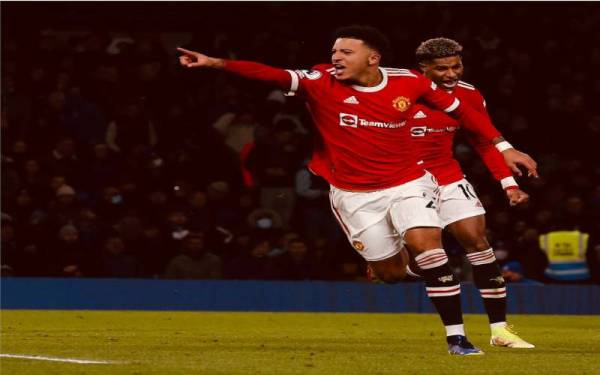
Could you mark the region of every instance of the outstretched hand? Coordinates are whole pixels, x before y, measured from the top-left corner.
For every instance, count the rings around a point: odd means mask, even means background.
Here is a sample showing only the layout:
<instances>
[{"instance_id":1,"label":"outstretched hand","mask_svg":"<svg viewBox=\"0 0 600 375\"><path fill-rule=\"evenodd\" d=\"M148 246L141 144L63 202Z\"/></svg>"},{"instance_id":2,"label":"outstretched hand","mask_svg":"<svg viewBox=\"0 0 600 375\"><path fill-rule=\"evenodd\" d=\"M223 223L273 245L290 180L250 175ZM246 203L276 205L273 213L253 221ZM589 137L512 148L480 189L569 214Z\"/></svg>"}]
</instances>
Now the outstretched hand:
<instances>
[{"instance_id":1,"label":"outstretched hand","mask_svg":"<svg viewBox=\"0 0 600 375\"><path fill-rule=\"evenodd\" d=\"M518 189L510 189L506 190L506 194L509 201L510 206L514 206L513 207L518 205L527 203L529 200L529 195L520 189L516 188Z\"/></svg>"},{"instance_id":2,"label":"outstretched hand","mask_svg":"<svg viewBox=\"0 0 600 375\"><path fill-rule=\"evenodd\" d=\"M509 148L511 149L503 150L502 154L508 167L518 176L522 176L523 174L520 167L524 167L528 173L528 177L539 177L537 170L537 163L528 155L513 148Z\"/></svg>"},{"instance_id":3,"label":"outstretched hand","mask_svg":"<svg viewBox=\"0 0 600 375\"><path fill-rule=\"evenodd\" d=\"M181 53L179 60L181 65L189 68L202 67L215 67L220 60L212 58L198 52L193 51L178 47L177 51Z\"/></svg>"}]
</instances>

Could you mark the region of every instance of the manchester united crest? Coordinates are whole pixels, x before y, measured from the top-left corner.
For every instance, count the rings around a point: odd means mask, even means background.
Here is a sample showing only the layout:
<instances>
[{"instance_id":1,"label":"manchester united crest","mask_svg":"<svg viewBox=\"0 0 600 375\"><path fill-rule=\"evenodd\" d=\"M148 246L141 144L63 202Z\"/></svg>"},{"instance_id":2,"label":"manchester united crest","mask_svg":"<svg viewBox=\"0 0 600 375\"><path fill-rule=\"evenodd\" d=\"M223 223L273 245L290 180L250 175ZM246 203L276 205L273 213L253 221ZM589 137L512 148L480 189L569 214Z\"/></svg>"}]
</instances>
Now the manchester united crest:
<instances>
[{"instance_id":1,"label":"manchester united crest","mask_svg":"<svg viewBox=\"0 0 600 375\"><path fill-rule=\"evenodd\" d=\"M402 96L398 97L393 100L393 107L397 110L401 112L403 112L407 110L410 106L411 105L410 100L409 98Z\"/></svg>"},{"instance_id":2,"label":"manchester united crest","mask_svg":"<svg viewBox=\"0 0 600 375\"><path fill-rule=\"evenodd\" d=\"M363 243L359 241L356 240L352 242L353 247L357 250L359 251L363 251L364 249L365 248Z\"/></svg>"}]
</instances>

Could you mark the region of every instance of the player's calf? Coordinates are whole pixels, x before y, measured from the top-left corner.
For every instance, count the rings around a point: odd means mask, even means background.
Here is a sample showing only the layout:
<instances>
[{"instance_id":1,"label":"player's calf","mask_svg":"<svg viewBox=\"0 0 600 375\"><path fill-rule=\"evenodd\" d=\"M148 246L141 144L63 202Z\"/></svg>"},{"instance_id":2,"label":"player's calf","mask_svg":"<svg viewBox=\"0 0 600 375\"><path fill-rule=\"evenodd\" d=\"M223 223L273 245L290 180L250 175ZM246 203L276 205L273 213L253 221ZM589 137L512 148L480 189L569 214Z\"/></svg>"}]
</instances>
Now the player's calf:
<instances>
[{"instance_id":1,"label":"player's calf","mask_svg":"<svg viewBox=\"0 0 600 375\"><path fill-rule=\"evenodd\" d=\"M459 281L453 273L448 263L448 258L445 252L441 247L441 230L437 228L427 228L423 227L408 230L405 235L406 246L410 249L414 256L417 264L421 271L421 275L425 281L427 293L438 312L446 328L447 336L458 335L464 336L464 331L460 298L460 286Z\"/></svg>"},{"instance_id":2,"label":"player's calf","mask_svg":"<svg viewBox=\"0 0 600 375\"><path fill-rule=\"evenodd\" d=\"M433 249L422 252L414 258L422 271L422 275L425 281L427 293L436 307L447 330L448 335L460 334L465 335L462 326L462 313L460 303L460 287L459 280L456 278L448 264L448 259L444 249ZM459 326L454 329L448 327Z\"/></svg>"}]
</instances>

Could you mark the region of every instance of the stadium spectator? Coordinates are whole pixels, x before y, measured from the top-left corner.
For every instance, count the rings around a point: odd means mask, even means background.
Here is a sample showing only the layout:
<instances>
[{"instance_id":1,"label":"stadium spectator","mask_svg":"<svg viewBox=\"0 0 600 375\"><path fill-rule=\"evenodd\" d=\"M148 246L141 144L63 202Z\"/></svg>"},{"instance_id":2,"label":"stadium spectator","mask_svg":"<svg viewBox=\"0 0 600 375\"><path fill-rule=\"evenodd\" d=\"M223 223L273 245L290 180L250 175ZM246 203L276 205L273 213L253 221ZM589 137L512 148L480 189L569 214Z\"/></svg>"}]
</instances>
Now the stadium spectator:
<instances>
[{"instance_id":1,"label":"stadium spectator","mask_svg":"<svg viewBox=\"0 0 600 375\"><path fill-rule=\"evenodd\" d=\"M542 283L525 277L524 274L522 265L517 261L512 261L507 263L502 267L501 272L502 276L506 282L510 283L533 284L540 284Z\"/></svg>"},{"instance_id":2,"label":"stadium spectator","mask_svg":"<svg viewBox=\"0 0 600 375\"><path fill-rule=\"evenodd\" d=\"M47 200L48 194L48 177L45 170L43 172L37 159L28 159L24 164L21 181L21 186L31 192L35 199L42 200Z\"/></svg>"},{"instance_id":3,"label":"stadium spectator","mask_svg":"<svg viewBox=\"0 0 600 375\"><path fill-rule=\"evenodd\" d=\"M211 228L213 219L211 210L207 207L207 194L202 190L193 190L188 196L188 210L187 214L189 218L190 226L194 228L198 228L206 231Z\"/></svg>"},{"instance_id":4,"label":"stadium spectator","mask_svg":"<svg viewBox=\"0 0 600 375\"><path fill-rule=\"evenodd\" d=\"M68 185L61 185L56 191L56 199L49 203L48 218L50 226L57 229L66 224L74 222L79 214L80 203L74 189Z\"/></svg>"},{"instance_id":5,"label":"stadium spectator","mask_svg":"<svg viewBox=\"0 0 600 375\"><path fill-rule=\"evenodd\" d=\"M92 159L89 164L89 168L87 174L88 177L85 182L88 189L92 192L100 193L102 186L116 184L118 180L121 176L122 162L118 153L112 152L107 144L101 143L93 145L93 152Z\"/></svg>"},{"instance_id":6,"label":"stadium spectator","mask_svg":"<svg viewBox=\"0 0 600 375\"><path fill-rule=\"evenodd\" d=\"M103 248L99 258L99 277L120 278L129 278L140 277L142 274L141 264L136 257L129 253L125 246L124 241L117 234L109 234L103 243Z\"/></svg>"},{"instance_id":7,"label":"stadium spectator","mask_svg":"<svg viewBox=\"0 0 600 375\"><path fill-rule=\"evenodd\" d=\"M556 230L540 235L539 239L541 248L547 256L548 264L545 271L545 275L550 282L561 283L575 283L588 282L590 279L590 274L588 266L588 258L587 254L589 247L589 234L576 230Z\"/></svg>"},{"instance_id":8,"label":"stadium spectator","mask_svg":"<svg viewBox=\"0 0 600 375\"><path fill-rule=\"evenodd\" d=\"M175 206L168 210L167 214L166 219L168 234L173 245L177 247L181 246L182 240L190 233L189 226L189 219L183 207Z\"/></svg>"},{"instance_id":9,"label":"stadium spectator","mask_svg":"<svg viewBox=\"0 0 600 375\"><path fill-rule=\"evenodd\" d=\"M295 192L297 196L297 201L294 216L293 227L298 228L304 233L306 237L315 241L322 239L327 242L325 246L329 248L335 247L339 241L343 240L343 233L340 229L338 224L330 213L331 209L329 198L329 187L325 180L309 171L307 167L308 159L303 166L296 172L295 179Z\"/></svg>"},{"instance_id":10,"label":"stadium spectator","mask_svg":"<svg viewBox=\"0 0 600 375\"><path fill-rule=\"evenodd\" d=\"M49 250L48 256L55 268L53 275L63 277L73 277L92 276L93 272L91 271L92 257L89 250L82 246L79 236L79 232L77 228L71 224L66 224L60 228L57 238Z\"/></svg>"},{"instance_id":11,"label":"stadium spectator","mask_svg":"<svg viewBox=\"0 0 600 375\"><path fill-rule=\"evenodd\" d=\"M142 252L138 254L143 270L143 276L147 278L158 278L163 276L166 267L168 263L177 253L177 249L173 247L166 236L167 234L163 227L158 223L148 220L143 227L143 237L141 246Z\"/></svg>"},{"instance_id":12,"label":"stadium spectator","mask_svg":"<svg viewBox=\"0 0 600 375\"><path fill-rule=\"evenodd\" d=\"M547 259L539 245L539 231L535 228L528 227L519 237L511 253L511 258L517 261L522 265L524 277L542 282L545 280L544 271L547 266Z\"/></svg>"},{"instance_id":13,"label":"stadium spectator","mask_svg":"<svg viewBox=\"0 0 600 375\"><path fill-rule=\"evenodd\" d=\"M110 185L103 188L102 195L93 210L108 223L114 223L123 215L124 211L123 207L124 201L121 191L115 186Z\"/></svg>"},{"instance_id":14,"label":"stadium spectator","mask_svg":"<svg viewBox=\"0 0 600 375\"><path fill-rule=\"evenodd\" d=\"M8 202L4 205L4 209L8 212L10 212L12 216L15 220L17 224L17 231L18 235L22 235L24 233L18 228L21 227L24 231L25 226L29 223L31 219L33 214L36 210L37 202L34 201L31 195L28 190L22 188L17 194L14 202Z\"/></svg>"},{"instance_id":15,"label":"stadium spectator","mask_svg":"<svg viewBox=\"0 0 600 375\"><path fill-rule=\"evenodd\" d=\"M252 173L260 189L260 202L262 207L276 211L282 218L284 227L288 227L295 204L294 183L295 173L302 161L302 153L299 142L294 136L295 124L289 120L281 120L275 124L270 137L262 142L257 142L248 157L247 164L248 168Z\"/></svg>"},{"instance_id":16,"label":"stadium spectator","mask_svg":"<svg viewBox=\"0 0 600 375\"><path fill-rule=\"evenodd\" d=\"M64 133L74 139L80 147L84 148L104 141L108 122L105 113L101 111L98 104L86 98L78 84L74 83L60 91L68 91L65 104ZM64 79L71 79L68 76Z\"/></svg>"},{"instance_id":17,"label":"stadium spectator","mask_svg":"<svg viewBox=\"0 0 600 375\"><path fill-rule=\"evenodd\" d=\"M172 279L217 279L222 277L222 263L219 257L205 248L205 240L203 232L194 231L189 233L183 240L183 252L170 261L165 271L165 277Z\"/></svg>"},{"instance_id":18,"label":"stadium spectator","mask_svg":"<svg viewBox=\"0 0 600 375\"><path fill-rule=\"evenodd\" d=\"M590 251L587 252L587 264L590 271L590 275L592 283L596 284L600 284L600 243L598 243L598 236L590 238L590 245L591 243Z\"/></svg>"},{"instance_id":19,"label":"stadium spectator","mask_svg":"<svg viewBox=\"0 0 600 375\"><path fill-rule=\"evenodd\" d=\"M216 122L212 125L223 137L226 145L235 151L238 155L247 144L254 142L254 135L257 124L252 113L245 112L240 114L232 113L226 113L219 117Z\"/></svg>"},{"instance_id":20,"label":"stadium spectator","mask_svg":"<svg viewBox=\"0 0 600 375\"><path fill-rule=\"evenodd\" d=\"M319 279L320 275L319 274L320 270L314 259L312 252L310 250L306 241L300 238L294 238L288 242L285 253L275 259L276 264L275 269L277 273L275 277L282 280L302 280Z\"/></svg>"},{"instance_id":21,"label":"stadium spectator","mask_svg":"<svg viewBox=\"0 0 600 375\"><path fill-rule=\"evenodd\" d=\"M79 214L74 224L78 230L79 240L82 244L82 246L90 250L94 254L93 259L97 258L101 241L101 237L107 230L110 224L106 223L104 218L98 216L88 205L85 205L80 208Z\"/></svg>"},{"instance_id":22,"label":"stadium spectator","mask_svg":"<svg viewBox=\"0 0 600 375\"><path fill-rule=\"evenodd\" d=\"M15 231L15 227L13 223L13 219L8 215L2 214L1 230L2 268L2 276L10 276L19 275L19 250L17 246Z\"/></svg>"},{"instance_id":23,"label":"stadium spectator","mask_svg":"<svg viewBox=\"0 0 600 375\"><path fill-rule=\"evenodd\" d=\"M71 138L63 138L57 142L49 157L45 162L46 168L51 175L57 175L64 176L66 180L71 185L76 188L81 187L83 182L84 165L76 150L76 142Z\"/></svg>"},{"instance_id":24,"label":"stadium spectator","mask_svg":"<svg viewBox=\"0 0 600 375\"><path fill-rule=\"evenodd\" d=\"M275 276L275 265L273 259L267 256L272 249L272 242L268 237L259 236L255 237L251 237L248 246L248 250L243 252L228 263L224 267L226 277L232 279L251 279L255 280L266 279L273 279Z\"/></svg>"},{"instance_id":25,"label":"stadium spectator","mask_svg":"<svg viewBox=\"0 0 600 375\"><path fill-rule=\"evenodd\" d=\"M3 213L1 226L2 238L1 248L2 276L49 276L50 272L44 250L36 243L41 239L26 237L34 233L25 232L19 237L17 237L16 225L12 217Z\"/></svg>"},{"instance_id":26,"label":"stadium spectator","mask_svg":"<svg viewBox=\"0 0 600 375\"><path fill-rule=\"evenodd\" d=\"M131 253L136 255L139 258L145 255L144 242L144 231L142 221L139 217L132 215L128 215L123 217L115 224L114 229L122 239L125 246Z\"/></svg>"},{"instance_id":27,"label":"stadium spectator","mask_svg":"<svg viewBox=\"0 0 600 375\"><path fill-rule=\"evenodd\" d=\"M135 99L131 98L122 103L117 116L114 120L109 123L106 134L106 143L113 151L120 152L127 154L136 146L141 145L152 147L158 143L157 134L152 121L147 118L148 113L145 113L141 103Z\"/></svg>"},{"instance_id":28,"label":"stadium spectator","mask_svg":"<svg viewBox=\"0 0 600 375\"><path fill-rule=\"evenodd\" d=\"M212 182L206 188L209 209L214 213L214 226L230 229L238 227L242 218L238 208L238 204L231 186L228 182L220 180Z\"/></svg>"}]
</instances>

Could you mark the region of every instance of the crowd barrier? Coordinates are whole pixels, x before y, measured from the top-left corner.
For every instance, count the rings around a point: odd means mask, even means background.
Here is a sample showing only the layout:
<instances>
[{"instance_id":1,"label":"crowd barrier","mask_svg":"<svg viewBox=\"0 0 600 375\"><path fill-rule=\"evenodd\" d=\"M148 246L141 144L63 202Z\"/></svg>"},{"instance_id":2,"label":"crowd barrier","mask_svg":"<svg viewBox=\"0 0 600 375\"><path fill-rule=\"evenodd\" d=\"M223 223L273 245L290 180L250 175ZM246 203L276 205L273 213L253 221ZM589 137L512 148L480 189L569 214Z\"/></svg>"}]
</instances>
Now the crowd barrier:
<instances>
[{"instance_id":1,"label":"crowd barrier","mask_svg":"<svg viewBox=\"0 0 600 375\"><path fill-rule=\"evenodd\" d=\"M1 278L0 308L5 309L39 309L136 310L239 311L296 311L319 312L435 312L427 296L422 283L406 283L391 285L343 282L234 281L191 280L97 279L15 278ZM600 314L600 285L531 285L510 284L509 288L508 313L516 314ZM462 283L463 312L468 313L484 313L483 306L477 290L472 284Z\"/></svg>"}]
</instances>

